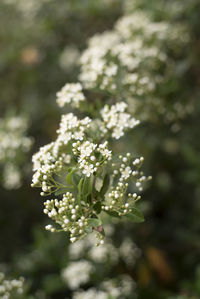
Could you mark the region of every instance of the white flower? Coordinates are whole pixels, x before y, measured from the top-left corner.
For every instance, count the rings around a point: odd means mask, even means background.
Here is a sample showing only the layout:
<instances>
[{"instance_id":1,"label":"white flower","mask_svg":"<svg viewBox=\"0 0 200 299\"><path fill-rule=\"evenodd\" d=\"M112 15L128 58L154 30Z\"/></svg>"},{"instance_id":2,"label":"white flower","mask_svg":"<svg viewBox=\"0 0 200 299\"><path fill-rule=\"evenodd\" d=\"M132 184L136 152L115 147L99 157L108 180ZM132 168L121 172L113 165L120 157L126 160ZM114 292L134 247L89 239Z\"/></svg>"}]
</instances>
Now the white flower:
<instances>
[{"instance_id":1,"label":"white flower","mask_svg":"<svg viewBox=\"0 0 200 299\"><path fill-rule=\"evenodd\" d=\"M24 278L21 277L18 279L9 280L5 278L5 276L1 271L0 273L0 298L13 298L18 297L18 295L23 293L23 290Z\"/></svg>"},{"instance_id":2,"label":"white flower","mask_svg":"<svg viewBox=\"0 0 200 299\"><path fill-rule=\"evenodd\" d=\"M131 166L127 166L121 173L122 177L125 179L129 178L132 172L131 168L129 167Z\"/></svg>"},{"instance_id":3,"label":"white flower","mask_svg":"<svg viewBox=\"0 0 200 299\"><path fill-rule=\"evenodd\" d=\"M73 108L74 107L79 107L80 102L84 101L85 99L85 97L83 93L82 92L82 87L80 83L68 83L60 90L62 91L57 92L57 102L60 107L62 107L66 105L67 104L71 104Z\"/></svg>"},{"instance_id":4,"label":"white flower","mask_svg":"<svg viewBox=\"0 0 200 299\"><path fill-rule=\"evenodd\" d=\"M91 163L90 165L85 165L83 171L84 174L88 177L90 177L92 173L93 175L94 171L94 167Z\"/></svg>"}]
</instances>

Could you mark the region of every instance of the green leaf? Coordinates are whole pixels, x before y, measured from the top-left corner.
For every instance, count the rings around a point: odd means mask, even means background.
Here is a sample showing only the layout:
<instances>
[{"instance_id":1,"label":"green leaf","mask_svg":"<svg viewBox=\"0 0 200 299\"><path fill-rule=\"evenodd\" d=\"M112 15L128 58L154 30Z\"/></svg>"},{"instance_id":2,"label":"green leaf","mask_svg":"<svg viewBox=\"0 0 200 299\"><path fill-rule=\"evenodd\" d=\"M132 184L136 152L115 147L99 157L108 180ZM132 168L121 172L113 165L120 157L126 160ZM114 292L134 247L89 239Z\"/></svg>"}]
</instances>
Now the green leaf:
<instances>
[{"instance_id":1,"label":"green leaf","mask_svg":"<svg viewBox=\"0 0 200 299\"><path fill-rule=\"evenodd\" d=\"M78 184L78 192L81 193L82 192L82 188L84 179L82 178L81 178Z\"/></svg>"},{"instance_id":2,"label":"green leaf","mask_svg":"<svg viewBox=\"0 0 200 299\"><path fill-rule=\"evenodd\" d=\"M97 214L101 213L101 202L99 201L95 203L93 207Z\"/></svg>"},{"instance_id":3,"label":"green leaf","mask_svg":"<svg viewBox=\"0 0 200 299\"><path fill-rule=\"evenodd\" d=\"M91 195L93 183L93 176L92 176L89 178L85 177L82 190L84 197L87 197L90 193Z\"/></svg>"},{"instance_id":4,"label":"green leaf","mask_svg":"<svg viewBox=\"0 0 200 299\"><path fill-rule=\"evenodd\" d=\"M67 184L72 185L73 183L72 178L73 172L74 174L75 169L73 169L67 174L66 179Z\"/></svg>"},{"instance_id":5,"label":"green leaf","mask_svg":"<svg viewBox=\"0 0 200 299\"><path fill-rule=\"evenodd\" d=\"M104 196L108 189L110 184L110 176L107 174L106 174L103 181L103 186L100 191L100 193L103 197Z\"/></svg>"},{"instance_id":6,"label":"green leaf","mask_svg":"<svg viewBox=\"0 0 200 299\"><path fill-rule=\"evenodd\" d=\"M130 213L126 215L126 217L136 223L140 223L145 221L143 220L145 220L143 215L138 209L134 208L133 208L131 213L130 211Z\"/></svg>"},{"instance_id":7,"label":"green leaf","mask_svg":"<svg viewBox=\"0 0 200 299\"><path fill-rule=\"evenodd\" d=\"M99 177L97 177L95 183L95 188L99 193L103 185L103 179Z\"/></svg>"},{"instance_id":8,"label":"green leaf","mask_svg":"<svg viewBox=\"0 0 200 299\"><path fill-rule=\"evenodd\" d=\"M81 179L80 175L76 174L78 173L73 173L72 177L72 181L75 186L79 186L78 185L80 181L80 177Z\"/></svg>"},{"instance_id":9,"label":"green leaf","mask_svg":"<svg viewBox=\"0 0 200 299\"><path fill-rule=\"evenodd\" d=\"M102 223L100 219L96 218L91 218L89 219L88 220L88 224L91 228L92 227L98 228Z\"/></svg>"},{"instance_id":10,"label":"green leaf","mask_svg":"<svg viewBox=\"0 0 200 299\"><path fill-rule=\"evenodd\" d=\"M86 233L92 233L92 226L89 226L85 228Z\"/></svg>"},{"instance_id":11,"label":"green leaf","mask_svg":"<svg viewBox=\"0 0 200 299\"><path fill-rule=\"evenodd\" d=\"M79 207L83 206L81 204L82 190L83 183L84 179L82 178L81 178L78 184L78 192L77 199Z\"/></svg>"},{"instance_id":12,"label":"green leaf","mask_svg":"<svg viewBox=\"0 0 200 299\"><path fill-rule=\"evenodd\" d=\"M113 217L120 218L120 217L117 212L113 211L106 211L105 209L105 212L109 215Z\"/></svg>"}]
</instances>

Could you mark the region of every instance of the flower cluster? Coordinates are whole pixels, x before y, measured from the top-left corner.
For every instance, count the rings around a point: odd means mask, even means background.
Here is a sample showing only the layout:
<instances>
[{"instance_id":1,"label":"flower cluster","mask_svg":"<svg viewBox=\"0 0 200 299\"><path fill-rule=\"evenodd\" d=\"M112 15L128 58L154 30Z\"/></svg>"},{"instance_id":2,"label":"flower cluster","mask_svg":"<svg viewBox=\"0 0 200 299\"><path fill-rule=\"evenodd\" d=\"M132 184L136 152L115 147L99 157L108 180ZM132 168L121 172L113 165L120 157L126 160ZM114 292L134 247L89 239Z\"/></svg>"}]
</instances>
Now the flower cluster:
<instances>
[{"instance_id":1,"label":"flower cluster","mask_svg":"<svg viewBox=\"0 0 200 299\"><path fill-rule=\"evenodd\" d=\"M32 138L26 136L26 133L28 125L27 119L23 117L19 116L10 116L0 119L0 166L2 170L2 182L3 186L7 189L18 189L21 185L22 176L20 168L24 160L27 153L30 149L32 144Z\"/></svg>"},{"instance_id":2,"label":"flower cluster","mask_svg":"<svg viewBox=\"0 0 200 299\"><path fill-rule=\"evenodd\" d=\"M104 246L92 246L95 242L94 235L90 234L86 238L82 239L77 242L70 244L69 249L69 253L70 259L76 261L80 259L84 259L87 258L90 262L99 264L103 264L108 262L109 260L109 264L114 265L119 261L119 253L117 249L112 243L110 239L111 234L113 234L113 227L111 226L106 225L105 228L106 233L107 237L107 240ZM133 254L128 253L133 259ZM124 244L124 242L121 243Z\"/></svg>"},{"instance_id":3,"label":"flower cluster","mask_svg":"<svg viewBox=\"0 0 200 299\"><path fill-rule=\"evenodd\" d=\"M91 120L87 117L81 120L80 120L75 116L71 113L68 114L63 115L61 120L60 127L57 131L58 135L56 141L44 146L40 148L39 152L34 155L32 159L33 163L33 170L35 171L32 182L32 186L42 187L43 192L50 192L52 184L55 185L56 189L63 184L56 183L53 176L58 175L69 164L71 160L71 156L72 152L69 150L70 146L73 141L82 140L84 139L84 131L88 128Z\"/></svg>"},{"instance_id":4,"label":"flower cluster","mask_svg":"<svg viewBox=\"0 0 200 299\"><path fill-rule=\"evenodd\" d=\"M114 299L129 298L130 295L133 299L137 298L137 295L135 289L136 289L136 285L132 278L128 275L122 275L118 277L118 278L105 281L100 285L100 289L93 288L89 288L87 291L81 290L75 292L72 298L75 299L94 299L92 298L99 299L107 299L111 298Z\"/></svg>"},{"instance_id":5,"label":"flower cluster","mask_svg":"<svg viewBox=\"0 0 200 299\"><path fill-rule=\"evenodd\" d=\"M169 76L172 76L173 69L171 60L168 56L170 52L177 56L180 51L189 43L189 39L187 29L182 25L176 24L176 26L167 22L156 22L150 19L149 15L137 9L134 13L124 16L118 20L113 30L96 35L89 40L88 47L83 53L81 57L81 70L80 79L86 89L100 90L111 95L116 98L120 97L131 103L131 105L140 119L146 118L155 119L155 111L158 116L161 114L170 124L178 119L182 118L183 114L181 111L185 111L185 115L190 113L191 104L184 103L179 105L182 109L175 109L177 99L171 105L171 119L166 115L169 110L168 104L162 94L158 99L158 88L160 91L160 86L165 86ZM144 116L144 103L146 113Z\"/></svg>"},{"instance_id":6,"label":"flower cluster","mask_svg":"<svg viewBox=\"0 0 200 299\"><path fill-rule=\"evenodd\" d=\"M110 106L106 105L99 113L99 118L91 119L87 117L79 119L72 113L62 115L57 137L55 141L40 148L39 152L33 156L33 168L34 172L32 183L32 187L42 187L41 195L43 196L55 194L56 199L47 200L45 203L44 213L48 215L57 225L48 224L45 228L51 232L63 230L69 233L71 242L74 242L92 232L96 232L97 245L104 243L104 231L100 214L104 212L107 213L113 213L119 217L140 213L135 208L135 202L141 197L138 195L128 195L128 189L129 185L134 184L141 191L141 186L143 181L148 179L138 171L132 170L129 165L131 161L129 152L118 167L113 163L115 156L109 148L109 144L108 140L112 138L118 139L123 136L126 130L134 128L139 122L126 112L127 104L123 102L120 102L115 105ZM115 166L119 168L119 177L117 176ZM139 221L143 220L142 214L139 214ZM142 164L140 159L137 168Z\"/></svg>"},{"instance_id":7,"label":"flower cluster","mask_svg":"<svg viewBox=\"0 0 200 299\"><path fill-rule=\"evenodd\" d=\"M114 239L114 235L118 233L118 229L110 225L105 225L105 229L107 237L106 243L102 246L94 247L94 236L91 234L75 243L69 245L69 255L70 263L61 271L61 276L63 280L73 292L72 298L74 299L78 298L82 299L87 298L105 298L107 299L111 297L116 299L123 298L133 298L136 296L135 283L133 279L128 275L120 275L116 272L113 276L113 279L109 280L104 278L105 264L108 270L113 272L113 267L122 263L127 267L132 269L140 255L140 250L132 240L125 238L121 240L121 244L119 248L113 241ZM86 289L84 288L91 284L92 282L93 288ZM100 273L95 273L94 269L98 268Z\"/></svg>"},{"instance_id":8,"label":"flower cluster","mask_svg":"<svg viewBox=\"0 0 200 299\"><path fill-rule=\"evenodd\" d=\"M126 156L119 156L119 162L105 165L111 169L111 182L109 183L109 179L107 175L103 178L92 175L89 178L87 173L84 177L72 170L67 176L67 182L72 181L72 186L63 186L58 194L64 192L64 190L71 189L71 192L64 193L61 200L56 199L48 200L45 203L44 213L48 215L57 225L61 226L61 229L50 224L46 226L46 229L52 232L63 230L70 233L70 240L72 243L83 237L88 233L94 231L96 232L97 244L105 244L103 240L104 236L102 224L102 220L97 215L102 211L117 217L125 216L134 221L139 222L143 221L143 216L136 208L135 203L142 197L137 194L137 190L142 191L142 183L150 179L150 177L146 177L139 170L144 159L143 158L131 159L131 154L127 152ZM135 182L135 187L134 192L130 193L128 190L130 181Z\"/></svg>"},{"instance_id":9,"label":"flower cluster","mask_svg":"<svg viewBox=\"0 0 200 299\"><path fill-rule=\"evenodd\" d=\"M111 160L111 155L112 157L111 151L107 148L108 142L106 141L102 144L95 144L91 142L87 141L86 141L82 143L79 141L77 143L73 143L73 152L77 157L78 155L78 160L79 166L82 171L82 173L88 177L90 177L93 173L97 172L99 167L104 163L109 160Z\"/></svg>"},{"instance_id":10,"label":"flower cluster","mask_svg":"<svg viewBox=\"0 0 200 299\"><path fill-rule=\"evenodd\" d=\"M119 248L115 246L111 238L115 232L114 227L109 225L105 225L105 230L107 237L107 239L104 246L93 246L94 242L94 235L91 234L75 243L70 244L69 249L69 255L71 260L76 261L81 259L85 259L89 260L93 264L104 265L105 263L113 266L117 264L121 259L128 267L132 267L141 254L139 249L136 245L131 239L127 238L123 239Z\"/></svg>"},{"instance_id":11,"label":"flower cluster","mask_svg":"<svg viewBox=\"0 0 200 299\"><path fill-rule=\"evenodd\" d=\"M85 284L90 280L90 276L93 271L94 273L94 267L89 261L85 260L81 260L76 262L71 262L67 268L63 270L62 275L63 280L69 285L70 289L76 289L83 284Z\"/></svg>"},{"instance_id":12,"label":"flower cluster","mask_svg":"<svg viewBox=\"0 0 200 299\"><path fill-rule=\"evenodd\" d=\"M101 129L103 133L104 134L105 134L109 131L111 132L111 136L116 139L118 139L124 135L125 130L132 128L139 124L139 121L134 118L129 114L124 111L127 109L127 105L125 102L121 102L114 105L113 104L110 108L107 104L101 111L101 115L103 119Z\"/></svg>"},{"instance_id":13,"label":"flower cluster","mask_svg":"<svg viewBox=\"0 0 200 299\"><path fill-rule=\"evenodd\" d=\"M104 34L94 36L90 39L88 49L86 49L81 58L81 64L82 70L80 78L86 88L99 88L104 90L108 90L112 93L117 94L119 87L130 88L134 83L134 95L138 96L145 92L150 93L155 85L150 78L149 69L152 73L156 66L166 60L166 55L163 51L161 42L163 39L168 40L169 32L171 28L169 24L161 22L157 23L153 22L142 12L139 12L123 17L117 22L113 31L102 33ZM174 39L178 37L179 31L174 29L172 35Z\"/></svg>"},{"instance_id":14,"label":"flower cluster","mask_svg":"<svg viewBox=\"0 0 200 299\"><path fill-rule=\"evenodd\" d=\"M113 177L112 184L109 189L106 195L104 203L102 206L102 210L109 212L110 211L117 216L124 216L128 215L130 217L136 217L132 215L135 209L135 203L142 197L137 194L137 190L142 191L142 184L146 181L151 179L151 177L147 177L142 174L144 173L139 171L139 170L144 159L143 157L132 160L129 152L125 156L119 155L119 163L113 163L112 166L113 171L112 175ZM133 193L129 192L127 198L126 196L128 191L129 183L128 183L130 179L135 182L135 188Z\"/></svg>"},{"instance_id":15,"label":"flower cluster","mask_svg":"<svg viewBox=\"0 0 200 299\"><path fill-rule=\"evenodd\" d=\"M5 299L14 298L18 298L23 292L23 286L24 280L23 278L10 280L6 279L4 274L2 273L0 273L0 298Z\"/></svg>"},{"instance_id":16,"label":"flower cluster","mask_svg":"<svg viewBox=\"0 0 200 299\"><path fill-rule=\"evenodd\" d=\"M73 107L78 108L81 102L85 100L85 97L82 91L82 87L80 83L68 83L56 94L57 96L57 104L61 107L71 104L72 106Z\"/></svg>"},{"instance_id":17,"label":"flower cluster","mask_svg":"<svg viewBox=\"0 0 200 299\"><path fill-rule=\"evenodd\" d=\"M64 194L62 200L48 200L44 203L45 207L44 212L46 214L57 223L61 225L63 231L70 231L70 241L75 242L80 237L86 233L89 224L86 215L88 209L89 211L89 204L83 202L81 207L80 202L76 201L72 194L68 192ZM51 225L46 225L46 229L53 232L57 230Z\"/></svg>"}]
</instances>

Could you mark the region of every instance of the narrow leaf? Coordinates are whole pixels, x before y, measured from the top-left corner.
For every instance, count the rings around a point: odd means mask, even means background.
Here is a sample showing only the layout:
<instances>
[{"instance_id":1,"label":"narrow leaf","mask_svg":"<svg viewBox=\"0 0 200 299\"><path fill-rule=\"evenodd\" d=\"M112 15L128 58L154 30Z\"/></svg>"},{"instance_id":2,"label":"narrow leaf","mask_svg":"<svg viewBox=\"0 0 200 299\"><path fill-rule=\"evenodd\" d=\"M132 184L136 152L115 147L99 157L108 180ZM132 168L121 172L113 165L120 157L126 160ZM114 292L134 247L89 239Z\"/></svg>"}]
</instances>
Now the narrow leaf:
<instances>
[{"instance_id":1,"label":"narrow leaf","mask_svg":"<svg viewBox=\"0 0 200 299\"><path fill-rule=\"evenodd\" d=\"M97 177L95 183L95 188L99 193L103 185L103 179L99 177Z\"/></svg>"},{"instance_id":2,"label":"narrow leaf","mask_svg":"<svg viewBox=\"0 0 200 299\"><path fill-rule=\"evenodd\" d=\"M74 174L75 169L73 169L67 174L66 179L67 184L72 185L73 183L72 178L73 172Z\"/></svg>"},{"instance_id":3,"label":"narrow leaf","mask_svg":"<svg viewBox=\"0 0 200 299\"><path fill-rule=\"evenodd\" d=\"M106 211L105 209L105 212L109 215L113 217L120 218L120 217L117 212L113 211Z\"/></svg>"},{"instance_id":4,"label":"narrow leaf","mask_svg":"<svg viewBox=\"0 0 200 299\"><path fill-rule=\"evenodd\" d=\"M106 174L103 181L103 186L100 191L101 195L104 196L107 191L109 187L110 181L110 176L107 174Z\"/></svg>"}]
</instances>

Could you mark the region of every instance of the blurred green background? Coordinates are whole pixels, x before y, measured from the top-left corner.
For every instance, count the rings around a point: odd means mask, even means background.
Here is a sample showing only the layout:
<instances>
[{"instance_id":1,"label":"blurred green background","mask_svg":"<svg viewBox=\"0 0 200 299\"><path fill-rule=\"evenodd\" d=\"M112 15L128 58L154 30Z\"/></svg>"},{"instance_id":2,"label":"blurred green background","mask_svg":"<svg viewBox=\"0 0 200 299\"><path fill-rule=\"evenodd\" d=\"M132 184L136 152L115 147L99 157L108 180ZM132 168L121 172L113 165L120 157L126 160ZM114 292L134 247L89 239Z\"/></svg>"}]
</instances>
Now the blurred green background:
<instances>
[{"instance_id":1,"label":"blurred green background","mask_svg":"<svg viewBox=\"0 0 200 299\"><path fill-rule=\"evenodd\" d=\"M161 117L154 121L147 120L132 133L128 134L126 141L130 152L134 146L139 153L145 157L145 170L148 175L152 175L153 179L144 193L141 205L147 220L142 224L134 225L130 223L113 223L115 230L112 237L115 248L119 248L123 238L129 238L138 247L141 253L135 262L127 265L121 258L114 265L108 260L101 265L88 283L82 288L96 287L105 277L112 278L122 274L128 274L136 282L136 293L118 298L160 299L164 298L189 299L200 299L200 140L199 136L200 124L199 116L200 72L200 4L198 0L181 1L161 0L143 0L139 1L105 0L0 0L0 118L2 119L9 115L23 115L28 119L29 127L26 135L34 138L34 143L30 152L26 154L20 167L26 165L22 186L16 190L6 190L1 183L0 192L0 271L11 277L23 276L26 280L24 298L54 299L72 298L72 292L66 283L62 280L61 273L70 261L68 238L64 233L54 234L45 231L44 226L48 223L43 211L43 206L39 191L31 188L31 156L38 148L54 138L60 117L60 112L55 103L55 93L67 82L77 82L79 73L78 57L87 46L87 40L95 34L111 29L120 16L140 9L149 14L155 20L164 20L176 24L177 21L188 28L190 39L190 46L182 50L181 57L173 57L175 73L165 86L165 97L170 100L183 101L183 105L191 103L193 108L189 114L178 120L179 130L171 130L171 125L163 121ZM0 165L1 173L4 166L2 161Z\"/></svg>"}]
</instances>

